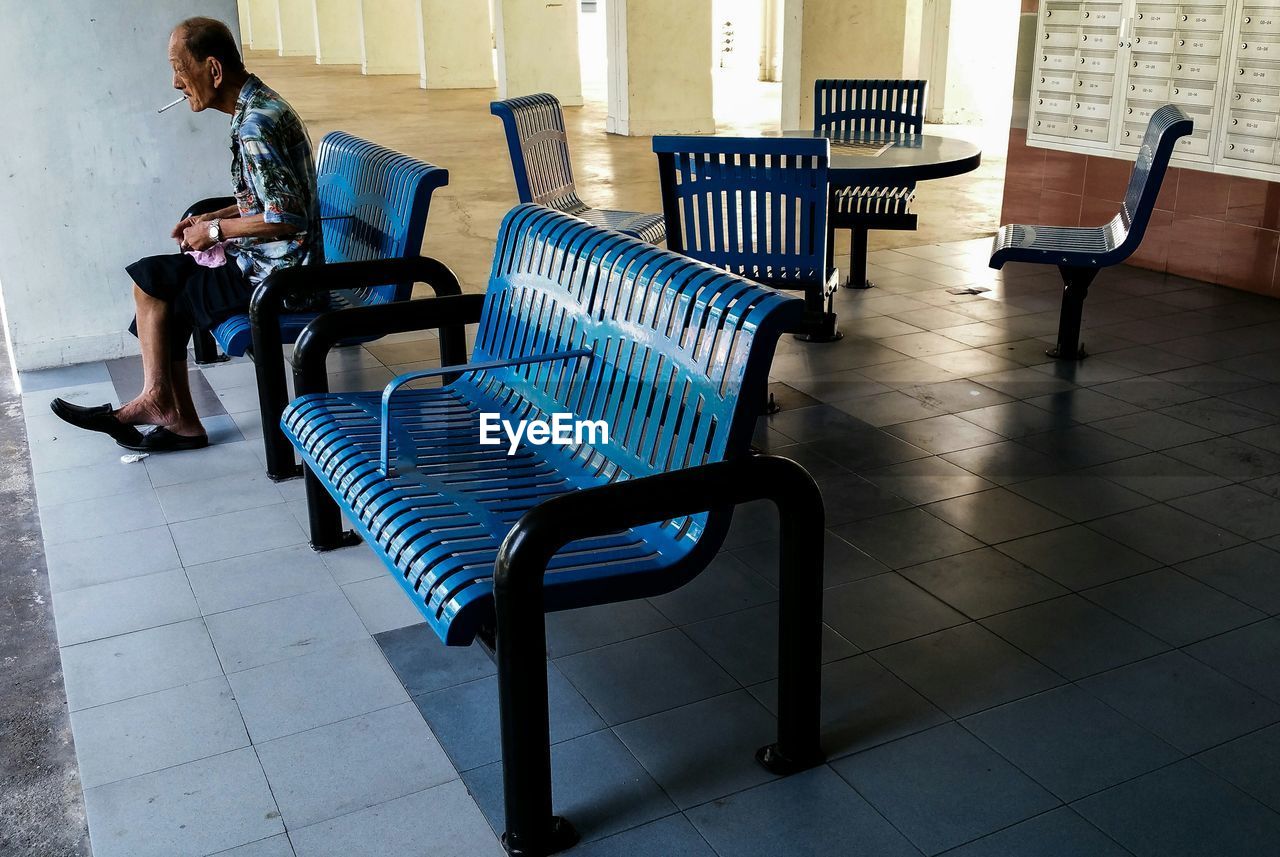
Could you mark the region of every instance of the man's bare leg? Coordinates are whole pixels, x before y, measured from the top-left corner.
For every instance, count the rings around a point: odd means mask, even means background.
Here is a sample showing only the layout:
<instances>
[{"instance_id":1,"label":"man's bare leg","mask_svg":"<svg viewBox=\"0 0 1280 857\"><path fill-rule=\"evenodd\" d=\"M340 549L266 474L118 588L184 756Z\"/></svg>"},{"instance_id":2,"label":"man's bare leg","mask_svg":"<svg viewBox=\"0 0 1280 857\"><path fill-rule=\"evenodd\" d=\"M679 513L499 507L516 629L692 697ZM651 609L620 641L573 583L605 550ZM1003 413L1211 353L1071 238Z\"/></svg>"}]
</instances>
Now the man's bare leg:
<instances>
[{"instance_id":1,"label":"man's bare leg","mask_svg":"<svg viewBox=\"0 0 1280 857\"><path fill-rule=\"evenodd\" d=\"M185 364L170 360L168 339L169 307L165 302L146 293L134 284L134 291L138 337L142 353L144 372L143 389L138 396L118 409L116 419L125 424L163 426L180 433L176 427L184 421L175 394L173 367L182 365L183 385L186 389ZM196 434L203 433L196 418ZM194 406L190 405L189 414L194 417ZM190 404L189 390L185 399Z\"/></svg>"},{"instance_id":2,"label":"man's bare leg","mask_svg":"<svg viewBox=\"0 0 1280 857\"><path fill-rule=\"evenodd\" d=\"M182 436L200 436L207 433L200 420L190 392L188 363L185 359L181 361L171 361L170 374L174 402L177 414L177 421L165 427L171 431Z\"/></svg>"}]
</instances>

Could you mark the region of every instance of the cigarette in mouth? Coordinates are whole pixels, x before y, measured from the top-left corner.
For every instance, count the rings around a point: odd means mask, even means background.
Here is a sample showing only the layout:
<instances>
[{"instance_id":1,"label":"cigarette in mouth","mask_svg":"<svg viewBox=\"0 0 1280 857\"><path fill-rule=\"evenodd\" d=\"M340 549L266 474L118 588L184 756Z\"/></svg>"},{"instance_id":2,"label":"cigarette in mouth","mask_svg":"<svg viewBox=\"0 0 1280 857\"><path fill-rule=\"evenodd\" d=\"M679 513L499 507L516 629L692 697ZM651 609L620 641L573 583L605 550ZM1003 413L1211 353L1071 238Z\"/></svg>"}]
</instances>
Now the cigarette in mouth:
<instances>
[{"instance_id":1,"label":"cigarette in mouth","mask_svg":"<svg viewBox=\"0 0 1280 857\"><path fill-rule=\"evenodd\" d=\"M186 100L187 100L188 96L184 94L183 96L173 101L158 109L156 113L162 113L176 106Z\"/></svg>"}]
</instances>

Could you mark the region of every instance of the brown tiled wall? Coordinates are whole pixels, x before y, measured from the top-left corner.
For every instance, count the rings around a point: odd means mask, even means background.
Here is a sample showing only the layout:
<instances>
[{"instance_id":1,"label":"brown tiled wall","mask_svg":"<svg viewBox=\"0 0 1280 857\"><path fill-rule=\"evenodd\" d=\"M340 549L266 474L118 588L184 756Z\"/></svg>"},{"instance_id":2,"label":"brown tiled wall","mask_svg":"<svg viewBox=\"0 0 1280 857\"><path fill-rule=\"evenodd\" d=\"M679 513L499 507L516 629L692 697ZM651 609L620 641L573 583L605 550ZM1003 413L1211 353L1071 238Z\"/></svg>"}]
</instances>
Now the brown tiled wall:
<instances>
[{"instance_id":1,"label":"brown tiled wall","mask_svg":"<svg viewBox=\"0 0 1280 857\"><path fill-rule=\"evenodd\" d=\"M1167 173L1148 230L1130 264L1280 297L1280 268L1276 265L1280 244L1280 184L1173 167ZM1025 129L1013 128L1010 135L1002 218L1003 223L1036 223L1092 226L1105 224L1117 211L1133 164L1119 159L1050 150L1026 145Z\"/></svg>"}]
</instances>

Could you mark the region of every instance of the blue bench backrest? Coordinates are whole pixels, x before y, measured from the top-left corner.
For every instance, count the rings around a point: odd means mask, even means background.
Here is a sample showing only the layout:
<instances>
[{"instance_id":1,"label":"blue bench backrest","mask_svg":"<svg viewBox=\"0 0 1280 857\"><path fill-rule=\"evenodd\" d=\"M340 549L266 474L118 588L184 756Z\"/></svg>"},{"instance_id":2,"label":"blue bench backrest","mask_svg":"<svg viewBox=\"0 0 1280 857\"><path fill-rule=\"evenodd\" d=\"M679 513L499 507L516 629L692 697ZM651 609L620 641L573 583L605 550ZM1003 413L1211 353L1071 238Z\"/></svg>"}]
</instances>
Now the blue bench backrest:
<instances>
[{"instance_id":1,"label":"blue bench backrest","mask_svg":"<svg viewBox=\"0 0 1280 857\"><path fill-rule=\"evenodd\" d=\"M326 262L366 261L419 255L433 190L448 184L448 171L338 130L323 136L317 155L317 177ZM346 296L351 303L367 304L409 299L413 283L352 289Z\"/></svg>"},{"instance_id":2,"label":"blue bench backrest","mask_svg":"<svg viewBox=\"0 0 1280 857\"><path fill-rule=\"evenodd\" d=\"M535 203L572 213L585 207L577 195L571 165L561 105L555 97L545 92L506 100L490 102L491 113L503 121L516 186L520 203Z\"/></svg>"},{"instance_id":3,"label":"blue bench backrest","mask_svg":"<svg viewBox=\"0 0 1280 857\"><path fill-rule=\"evenodd\" d=\"M1162 106L1154 112L1150 119L1128 183L1119 218L1127 233L1117 250L1127 256L1135 250L1140 242L1153 210L1177 139L1192 133L1193 122L1179 107L1170 104Z\"/></svg>"},{"instance_id":4,"label":"blue bench backrest","mask_svg":"<svg viewBox=\"0 0 1280 857\"><path fill-rule=\"evenodd\" d=\"M655 136L652 147L658 156L669 249L768 285L795 288L826 279L829 141L824 138L730 138Z\"/></svg>"},{"instance_id":5,"label":"blue bench backrest","mask_svg":"<svg viewBox=\"0 0 1280 857\"><path fill-rule=\"evenodd\" d=\"M472 373L459 383L474 385L485 397L506 403L520 419L549 419L553 413L568 413L581 420L604 420L610 428L609 442L562 448L579 467L607 480L639 477L747 454L777 337L800 320L802 301L626 236L597 228L543 207L522 204L507 215L500 230L486 301L474 348L474 362L577 349L590 350L591 357ZM768 347L752 349L758 335Z\"/></svg>"},{"instance_id":6,"label":"blue bench backrest","mask_svg":"<svg viewBox=\"0 0 1280 857\"><path fill-rule=\"evenodd\" d=\"M927 80L875 80L817 79L814 91L814 129L840 135L863 133L922 133Z\"/></svg>"}]
</instances>

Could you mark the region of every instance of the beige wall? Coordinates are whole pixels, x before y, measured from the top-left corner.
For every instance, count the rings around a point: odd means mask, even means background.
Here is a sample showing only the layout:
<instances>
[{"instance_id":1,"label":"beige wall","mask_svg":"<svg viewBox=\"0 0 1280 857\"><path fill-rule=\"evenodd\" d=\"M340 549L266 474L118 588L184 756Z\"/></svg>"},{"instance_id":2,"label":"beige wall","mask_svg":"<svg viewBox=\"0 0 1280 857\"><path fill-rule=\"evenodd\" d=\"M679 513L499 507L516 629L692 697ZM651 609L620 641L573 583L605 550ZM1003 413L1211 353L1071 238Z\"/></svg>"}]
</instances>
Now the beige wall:
<instances>
[{"instance_id":1,"label":"beige wall","mask_svg":"<svg viewBox=\"0 0 1280 857\"><path fill-rule=\"evenodd\" d=\"M361 0L313 0L316 19L316 49L317 62L323 64L360 64L363 57L363 29L361 7Z\"/></svg>"},{"instance_id":2,"label":"beige wall","mask_svg":"<svg viewBox=\"0 0 1280 857\"><path fill-rule=\"evenodd\" d=\"M247 0L248 12L250 20L250 37L249 46L256 50L279 50L279 42L277 4L276 0Z\"/></svg>"},{"instance_id":3,"label":"beige wall","mask_svg":"<svg viewBox=\"0 0 1280 857\"><path fill-rule=\"evenodd\" d=\"M489 0L421 0L421 34L420 75L422 87L432 89L483 88L495 86L492 34L489 15Z\"/></svg>"},{"instance_id":4,"label":"beige wall","mask_svg":"<svg viewBox=\"0 0 1280 857\"><path fill-rule=\"evenodd\" d=\"M609 109L606 127L610 132L640 136L667 133L709 133L715 130L712 97L711 0L607 0L609 47Z\"/></svg>"},{"instance_id":5,"label":"beige wall","mask_svg":"<svg viewBox=\"0 0 1280 857\"><path fill-rule=\"evenodd\" d=\"M242 47L249 44L250 40L250 23L249 6L250 0L238 0L237 5L237 18L241 35Z\"/></svg>"},{"instance_id":6,"label":"beige wall","mask_svg":"<svg viewBox=\"0 0 1280 857\"><path fill-rule=\"evenodd\" d=\"M1019 37L1020 0L925 0L926 17L933 11L932 45L922 44L922 75L930 80L930 108L928 121L950 124L987 124L1002 127L1008 124L1010 99L1013 89ZM931 49L933 63L923 62ZM930 32L930 21L926 21L925 32Z\"/></svg>"},{"instance_id":7,"label":"beige wall","mask_svg":"<svg viewBox=\"0 0 1280 857\"><path fill-rule=\"evenodd\" d=\"M552 93L565 105L577 106L583 104L578 45L578 3L569 1L553 4L532 0L496 0L495 5L495 24L499 97L506 98L542 92Z\"/></svg>"},{"instance_id":8,"label":"beige wall","mask_svg":"<svg viewBox=\"0 0 1280 857\"><path fill-rule=\"evenodd\" d=\"M364 74L420 74L420 0L362 0L363 70Z\"/></svg>"},{"instance_id":9,"label":"beige wall","mask_svg":"<svg viewBox=\"0 0 1280 857\"><path fill-rule=\"evenodd\" d=\"M782 124L784 128L812 127L812 93L815 80L821 78L916 78L919 74L923 0L786 0L784 11L783 40Z\"/></svg>"},{"instance_id":10,"label":"beige wall","mask_svg":"<svg viewBox=\"0 0 1280 857\"><path fill-rule=\"evenodd\" d=\"M278 12L278 25L280 45L278 53L282 56L310 56L315 54L315 12L313 0L277 0Z\"/></svg>"}]
</instances>

